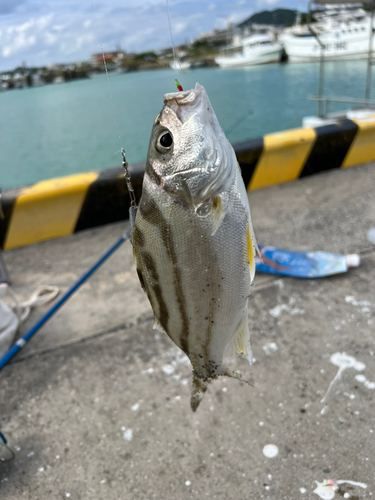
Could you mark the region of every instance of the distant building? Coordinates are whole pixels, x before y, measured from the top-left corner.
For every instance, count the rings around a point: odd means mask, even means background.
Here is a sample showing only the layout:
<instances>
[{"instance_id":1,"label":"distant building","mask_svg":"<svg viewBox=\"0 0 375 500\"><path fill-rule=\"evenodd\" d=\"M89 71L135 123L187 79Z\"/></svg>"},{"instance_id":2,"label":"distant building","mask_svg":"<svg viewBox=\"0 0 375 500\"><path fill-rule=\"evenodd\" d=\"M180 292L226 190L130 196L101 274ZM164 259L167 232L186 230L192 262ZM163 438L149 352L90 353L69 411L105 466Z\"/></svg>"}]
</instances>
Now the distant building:
<instances>
[{"instance_id":1,"label":"distant building","mask_svg":"<svg viewBox=\"0 0 375 500\"><path fill-rule=\"evenodd\" d=\"M220 30L215 29L212 33L204 33L199 36L195 41L201 42L205 42L209 45L224 45L230 43L233 36L233 26L230 22L228 29Z\"/></svg>"},{"instance_id":2,"label":"distant building","mask_svg":"<svg viewBox=\"0 0 375 500\"><path fill-rule=\"evenodd\" d=\"M131 53L127 53L121 50L117 50L115 51L91 54L90 61L93 67L99 67L103 65L103 58L106 64L110 65L114 64L120 66L125 62L131 59L133 59L135 54Z\"/></svg>"},{"instance_id":3,"label":"distant building","mask_svg":"<svg viewBox=\"0 0 375 500\"><path fill-rule=\"evenodd\" d=\"M188 53L189 45L190 44L186 43L175 47L175 49L177 56L181 58L186 56ZM173 55L173 48L171 47L167 47L169 48L159 49L159 50L155 52L160 59L165 58L172 57Z\"/></svg>"}]
</instances>

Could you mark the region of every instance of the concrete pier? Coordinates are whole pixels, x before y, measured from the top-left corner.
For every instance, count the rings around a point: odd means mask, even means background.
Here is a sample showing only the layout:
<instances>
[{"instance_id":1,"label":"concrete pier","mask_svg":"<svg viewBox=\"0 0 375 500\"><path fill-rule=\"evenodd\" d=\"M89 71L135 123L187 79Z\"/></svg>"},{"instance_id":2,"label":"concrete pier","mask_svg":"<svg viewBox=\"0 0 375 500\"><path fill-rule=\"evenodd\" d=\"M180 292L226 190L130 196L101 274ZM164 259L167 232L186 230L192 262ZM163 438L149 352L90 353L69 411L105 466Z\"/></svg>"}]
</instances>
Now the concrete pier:
<instances>
[{"instance_id":1,"label":"concrete pier","mask_svg":"<svg viewBox=\"0 0 375 500\"><path fill-rule=\"evenodd\" d=\"M190 411L191 368L189 362L167 337L152 330L152 312L138 282L132 258L131 244L127 243L82 287L0 375L0 428L17 454L14 462L0 463L0 498L5 500L34 499L179 500L213 498L229 500L270 498L274 500L312 498L316 483L330 478L365 483L367 488L347 483L340 484L336 497L349 493L352 498L372 498L375 494L374 468L375 458L375 391L370 383L375 383L375 247L366 238L366 231L375 225L375 185L374 166L370 164L359 167L337 170L249 193L256 235L260 243L298 250L318 250L361 254L361 266L345 274L318 280L283 279L257 274L249 315L255 364L250 368L242 359L235 365L251 378L252 387L234 380L219 379L211 385L196 414ZM25 299L41 284L58 285L64 292L117 240L127 224L121 222L3 253L18 296ZM367 366L362 372L347 368L325 404L320 402L339 368L330 362L331 354L344 352ZM23 334L48 307L35 309L23 328ZM278 456L268 459L262 451L268 443L278 447Z\"/></svg>"}]
</instances>

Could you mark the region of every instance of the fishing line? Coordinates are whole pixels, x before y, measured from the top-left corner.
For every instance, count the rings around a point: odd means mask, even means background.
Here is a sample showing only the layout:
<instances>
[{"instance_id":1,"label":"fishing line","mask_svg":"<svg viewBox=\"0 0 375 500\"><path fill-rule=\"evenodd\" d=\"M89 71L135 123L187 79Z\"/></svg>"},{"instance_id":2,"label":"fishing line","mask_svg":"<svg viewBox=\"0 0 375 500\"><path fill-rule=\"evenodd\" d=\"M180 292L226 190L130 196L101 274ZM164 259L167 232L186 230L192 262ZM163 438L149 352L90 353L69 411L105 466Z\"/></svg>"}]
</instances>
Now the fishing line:
<instances>
[{"instance_id":1,"label":"fishing line","mask_svg":"<svg viewBox=\"0 0 375 500\"><path fill-rule=\"evenodd\" d=\"M105 58L104 49L99 29L99 25L96 7L95 4L92 4L92 8L95 21L97 37L99 41L104 66L107 80L107 83L110 84L110 79L108 69ZM117 133L119 133L119 127L117 124ZM113 99L113 95L111 93L110 98ZM121 139L121 135L119 135L118 138ZM112 154L116 154L119 152L116 152Z\"/></svg>"},{"instance_id":2,"label":"fishing line","mask_svg":"<svg viewBox=\"0 0 375 500\"><path fill-rule=\"evenodd\" d=\"M167 12L167 14L169 29L172 45L173 54L174 60L175 65L177 59L180 66L180 70L182 68L180 59L176 56L176 52L174 43L171 25L169 7L169 0L166 0Z\"/></svg>"},{"instance_id":3,"label":"fishing line","mask_svg":"<svg viewBox=\"0 0 375 500\"><path fill-rule=\"evenodd\" d=\"M101 49L102 56L108 84L110 83L109 75L105 59L103 46L102 41L100 36L99 27L96 10L95 4L92 4L92 8L94 15L96 27L97 34L99 41Z\"/></svg>"},{"instance_id":4,"label":"fishing line","mask_svg":"<svg viewBox=\"0 0 375 500\"><path fill-rule=\"evenodd\" d=\"M231 134L234 130L248 118L248 116L253 114L253 111L250 109L246 114L242 116L233 123L229 128L225 130L225 135L227 136Z\"/></svg>"}]
</instances>

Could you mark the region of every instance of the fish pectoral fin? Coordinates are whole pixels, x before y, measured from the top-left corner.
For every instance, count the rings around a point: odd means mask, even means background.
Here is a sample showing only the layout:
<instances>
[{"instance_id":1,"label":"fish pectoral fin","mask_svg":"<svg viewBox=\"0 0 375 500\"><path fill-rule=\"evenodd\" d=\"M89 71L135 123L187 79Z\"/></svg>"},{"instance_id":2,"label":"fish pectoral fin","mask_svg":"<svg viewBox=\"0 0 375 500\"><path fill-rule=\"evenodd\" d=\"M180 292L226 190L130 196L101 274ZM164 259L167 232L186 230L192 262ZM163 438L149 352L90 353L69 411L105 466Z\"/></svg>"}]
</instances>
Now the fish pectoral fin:
<instances>
[{"instance_id":1,"label":"fish pectoral fin","mask_svg":"<svg viewBox=\"0 0 375 500\"><path fill-rule=\"evenodd\" d=\"M154 320L153 329L165 334L167 334L167 333L163 327L158 319L159 318L154 317Z\"/></svg>"},{"instance_id":2,"label":"fish pectoral fin","mask_svg":"<svg viewBox=\"0 0 375 500\"><path fill-rule=\"evenodd\" d=\"M234 334L231 340L227 346L225 354L226 357L231 357L236 354L240 354L245 356L248 360L250 365L252 364L253 360L252 352L250 342L250 334L248 324L248 319L247 315L245 315Z\"/></svg>"},{"instance_id":3,"label":"fish pectoral fin","mask_svg":"<svg viewBox=\"0 0 375 500\"><path fill-rule=\"evenodd\" d=\"M204 380L198 377L194 374L193 377L193 382L191 398L191 408L194 413L197 409L207 389L209 382L209 380Z\"/></svg>"},{"instance_id":4,"label":"fish pectoral fin","mask_svg":"<svg viewBox=\"0 0 375 500\"><path fill-rule=\"evenodd\" d=\"M213 217L213 223L212 230L211 234L214 235L220 226L225 216L227 203L226 202L221 195L217 195L213 200L211 209L211 213Z\"/></svg>"}]
</instances>

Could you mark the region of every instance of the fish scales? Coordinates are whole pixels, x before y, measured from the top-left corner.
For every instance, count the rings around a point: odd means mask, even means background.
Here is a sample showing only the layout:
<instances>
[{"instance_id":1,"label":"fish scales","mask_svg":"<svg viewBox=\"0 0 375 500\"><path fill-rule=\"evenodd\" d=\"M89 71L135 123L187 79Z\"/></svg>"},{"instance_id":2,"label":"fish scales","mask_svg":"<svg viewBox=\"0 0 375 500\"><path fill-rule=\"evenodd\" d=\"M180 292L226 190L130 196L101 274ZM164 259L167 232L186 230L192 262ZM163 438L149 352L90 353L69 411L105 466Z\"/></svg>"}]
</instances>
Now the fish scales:
<instances>
[{"instance_id":1,"label":"fish scales","mask_svg":"<svg viewBox=\"0 0 375 500\"><path fill-rule=\"evenodd\" d=\"M155 121L150 143L142 194L136 218L133 236L134 254L138 275L153 309L156 328L166 332L173 342L187 354L193 367L192 409L196 410L209 382L221 375L233 376L225 364L225 358L237 352L246 355L251 362L251 353L248 326L248 300L254 275L254 257L256 245L251 223L247 194L233 150L219 126L203 87L197 84L193 91L165 95L165 106Z\"/></svg>"}]
</instances>

